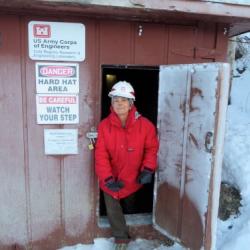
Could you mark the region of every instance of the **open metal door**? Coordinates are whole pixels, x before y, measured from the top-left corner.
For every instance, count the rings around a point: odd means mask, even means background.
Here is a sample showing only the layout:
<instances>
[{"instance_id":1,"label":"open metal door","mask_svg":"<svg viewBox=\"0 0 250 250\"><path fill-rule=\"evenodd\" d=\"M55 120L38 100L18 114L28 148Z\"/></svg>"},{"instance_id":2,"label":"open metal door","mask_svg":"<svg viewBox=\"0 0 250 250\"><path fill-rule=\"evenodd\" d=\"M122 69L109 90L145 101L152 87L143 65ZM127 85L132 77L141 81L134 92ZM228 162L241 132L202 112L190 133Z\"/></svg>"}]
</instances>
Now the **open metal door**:
<instances>
[{"instance_id":1,"label":"open metal door","mask_svg":"<svg viewBox=\"0 0 250 250\"><path fill-rule=\"evenodd\" d=\"M223 155L223 147L229 84L229 65L224 63L199 64L160 66L158 114L158 124L160 144L159 157L159 167L156 176L154 196L153 223L156 229L171 238L180 242L185 246L193 250L200 249L213 249L215 244L216 225L219 201L221 167Z\"/></svg>"}]
</instances>

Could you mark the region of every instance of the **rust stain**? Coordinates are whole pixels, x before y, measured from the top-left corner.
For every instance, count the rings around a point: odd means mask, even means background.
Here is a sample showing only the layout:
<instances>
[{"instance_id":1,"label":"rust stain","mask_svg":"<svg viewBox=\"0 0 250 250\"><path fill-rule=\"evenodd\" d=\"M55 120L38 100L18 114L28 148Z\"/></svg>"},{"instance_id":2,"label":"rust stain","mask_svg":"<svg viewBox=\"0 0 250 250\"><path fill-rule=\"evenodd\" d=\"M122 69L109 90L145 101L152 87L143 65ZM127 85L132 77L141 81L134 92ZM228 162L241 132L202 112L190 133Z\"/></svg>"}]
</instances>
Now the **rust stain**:
<instances>
[{"instance_id":1,"label":"rust stain","mask_svg":"<svg viewBox=\"0 0 250 250\"><path fill-rule=\"evenodd\" d=\"M179 190L171 186L166 183L162 183L158 188L157 193L157 201L155 205L156 223L161 227L165 229L171 236L176 237L178 236L178 225L179 211L178 209L180 200L179 199Z\"/></svg>"},{"instance_id":2,"label":"rust stain","mask_svg":"<svg viewBox=\"0 0 250 250\"><path fill-rule=\"evenodd\" d=\"M21 244L15 244L12 246L12 250L24 250L25 248L26 247L19 245Z\"/></svg>"},{"instance_id":3,"label":"rust stain","mask_svg":"<svg viewBox=\"0 0 250 250\"><path fill-rule=\"evenodd\" d=\"M181 173L182 168L182 164L180 163L175 163L175 165L177 168L178 173Z\"/></svg>"},{"instance_id":4,"label":"rust stain","mask_svg":"<svg viewBox=\"0 0 250 250\"><path fill-rule=\"evenodd\" d=\"M191 175L188 174L194 170L190 167L188 166L186 166L186 167L186 175L185 184L192 182L194 179Z\"/></svg>"},{"instance_id":5,"label":"rust stain","mask_svg":"<svg viewBox=\"0 0 250 250\"><path fill-rule=\"evenodd\" d=\"M202 90L198 88L192 88L191 91L191 95L194 96L198 95L199 96L202 98L204 97L202 94Z\"/></svg>"},{"instance_id":6,"label":"rust stain","mask_svg":"<svg viewBox=\"0 0 250 250\"><path fill-rule=\"evenodd\" d=\"M185 101L182 103L180 103L179 108L184 115L185 115L185 108L186 102Z\"/></svg>"},{"instance_id":7,"label":"rust stain","mask_svg":"<svg viewBox=\"0 0 250 250\"><path fill-rule=\"evenodd\" d=\"M197 250L201 248L204 244L203 239L204 235L202 223L199 213L193 202L189 198L185 193L184 196L181 200L180 195L180 190L175 187L171 186L166 183L162 183L158 188L158 198L156 204L155 210L157 215L156 219L156 223L174 237L179 238L183 245L193 250Z\"/></svg>"},{"instance_id":8,"label":"rust stain","mask_svg":"<svg viewBox=\"0 0 250 250\"><path fill-rule=\"evenodd\" d=\"M30 248L25 248L27 247L20 244L16 243L9 245L8 245L1 243L1 240L0 243L0 249L3 250L25 250Z\"/></svg>"},{"instance_id":9,"label":"rust stain","mask_svg":"<svg viewBox=\"0 0 250 250\"><path fill-rule=\"evenodd\" d=\"M134 225L132 226L128 226L129 230L129 234L132 240L136 240L138 238L143 238L148 240L152 240L156 239L163 242L168 246L170 246L174 244L174 241L173 241L166 236L162 234L155 229L154 229L152 225ZM112 234L110 228L101 228L97 226L97 232L96 237L108 238L112 237Z\"/></svg>"},{"instance_id":10,"label":"rust stain","mask_svg":"<svg viewBox=\"0 0 250 250\"><path fill-rule=\"evenodd\" d=\"M204 96L202 94L202 90L198 88L191 88L191 93L190 100L189 105L190 103L190 112L192 112L196 110L200 110L199 109L198 107L193 107L192 105L192 101L195 96L201 96L199 97L204 98Z\"/></svg>"},{"instance_id":11,"label":"rust stain","mask_svg":"<svg viewBox=\"0 0 250 250\"><path fill-rule=\"evenodd\" d=\"M168 246L170 246L174 244L174 241L173 241L167 237L168 236L163 235L153 228L152 225L140 225L138 226L129 226L129 233L132 239L135 240L138 238L144 238L150 240L154 240L156 239L162 241Z\"/></svg>"},{"instance_id":12,"label":"rust stain","mask_svg":"<svg viewBox=\"0 0 250 250\"><path fill-rule=\"evenodd\" d=\"M87 125L89 124L82 124L78 126L78 139L84 137L85 137L85 135L88 130L86 129L88 129Z\"/></svg>"},{"instance_id":13,"label":"rust stain","mask_svg":"<svg viewBox=\"0 0 250 250\"><path fill-rule=\"evenodd\" d=\"M192 112L196 110L200 110L201 109L197 107L193 107L192 103L192 99L193 99L191 96L190 100L189 104L190 102L190 112Z\"/></svg>"},{"instance_id":14,"label":"rust stain","mask_svg":"<svg viewBox=\"0 0 250 250\"><path fill-rule=\"evenodd\" d=\"M189 135L189 140L193 142L193 144L197 147L195 148L199 149L199 146L197 141L195 137L191 132Z\"/></svg>"},{"instance_id":15,"label":"rust stain","mask_svg":"<svg viewBox=\"0 0 250 250\"><path fill-rule=\"evenodd\" d=\"M189 198L186 194L185 194L183 198L182 209L183 209L182 218L181 239L184 245L193 250L201 250L204 245L205 232L203 231L203 227L201 219L198 211L194 204Z\"/></svg>"},{"instance_id":16,"label":"rust stain","mask_svg":"<svg viewBox=\"0 0 250 250\"><path fill-rule=\"evenodd\" d=\"M90 218L88 222L86 224L86 229L78 235L76 236L67 236L65 230L61 227L59 227L51 233L43 238L39 239L41 240L27 242L25 245L24 245L17 243L7 245L0 242L0 249L3 250L21 250L34 249L32 250L58 249L68 245L74 245L80 242L82 242L86 244L92 243L93 241L94 229L94 223L93 219Z\"/></svg>"}]
</instances>

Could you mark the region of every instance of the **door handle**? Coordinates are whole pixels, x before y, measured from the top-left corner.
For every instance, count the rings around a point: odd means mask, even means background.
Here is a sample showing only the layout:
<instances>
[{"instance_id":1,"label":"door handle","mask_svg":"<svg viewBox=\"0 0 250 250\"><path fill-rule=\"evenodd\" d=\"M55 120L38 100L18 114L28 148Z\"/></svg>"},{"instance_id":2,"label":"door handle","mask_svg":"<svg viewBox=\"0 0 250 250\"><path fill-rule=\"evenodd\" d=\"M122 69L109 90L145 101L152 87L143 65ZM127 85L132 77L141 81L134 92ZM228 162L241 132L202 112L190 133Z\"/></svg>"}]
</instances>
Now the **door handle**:
<instances>
[{"instance_id":1,"label":"door handle","mask_svg":"<svg viewBox=\"0 0 250 250\"><path fill-rule=\"evenodd\" d=\"M213 133L210 131L206 133L205 140L205 146L206 152L211 153L213 148Z\"/></svg>"}]
</instances>

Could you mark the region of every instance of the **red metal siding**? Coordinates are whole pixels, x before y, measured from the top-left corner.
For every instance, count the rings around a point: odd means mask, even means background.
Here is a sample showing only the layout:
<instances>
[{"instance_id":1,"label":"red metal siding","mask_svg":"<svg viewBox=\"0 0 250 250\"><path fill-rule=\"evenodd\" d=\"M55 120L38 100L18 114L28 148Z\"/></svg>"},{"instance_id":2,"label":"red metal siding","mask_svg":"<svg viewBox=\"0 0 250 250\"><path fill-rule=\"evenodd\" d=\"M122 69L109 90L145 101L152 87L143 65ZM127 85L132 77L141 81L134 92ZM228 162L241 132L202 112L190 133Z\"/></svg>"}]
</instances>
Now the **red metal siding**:
<instances>
[{"instance_id":1,"label":"red metal siding","mask_svg":"<svg viewBox=\"0 0 250 250\"><path fill-rule=\"evenodd\" d=\"M99 47L100 57L100 64L132 64L133 51L132 46L133 45L132 40L132 31L133 27L130 22L114 21L101 21L100 24L100 43Z\"/></svg>"},{"instance_id":2,"label":"red metal siding","mask_svg":"<svg viewBox=\"0 0 250 250\"><path fill-rule=\"evenodd\" d=\"M8 246L17 243L24 245L28 242L27 227L27 206L26 182L25 184L26 177L25 154L23 146L24 142L24 126L26 121L23 118L22 82L20 62L20 55L21 51L20 42L20 29L18 17L14 17L0 16L0 23L1 42L0 49L0 114L1 118L0 127L0 140L1 144L0 149L0 168L1 184L0 195L1 199L0 206L0 249L8 249Z\"/></svg>"},{"instance_id":3,"label":"red metal siding","mask_svg":"<svg viewBox=\"0 0 250 250\"><path fill-rule=\"evenodd\" d=\"M196 40L196 28L193 26L170 26L169 31L169 37L168 58L168 64L176 64L193 63L194 61L194 51Z\"/></svg>"},{"instance_id":4,"label":"red metal siding","mask_svg":"<svg viewBox=\"0 0 250 250\"><path fill-rule=\"evenodd\" d=\"M99 26L100 30L100 64L124 64L151 65L158 65L166 63L166 56L168 37L166 25L161 24L137 23L133 23L121 21L102 21Z\"/></svg>"},{"instance_id":5,"label":"red metal siding","mask_svg":"<svg viewBox=\"0 0 250 250\"><path fill-rule=\"evenodd\" d=\"M134 44L135 50L133 63L141 65L157 65L165 63L165 54L166 50L165 46L167 39L167 35L165 29L165 25L157 24L137 23L134 30L135 40Z\"/></svg>"},{"instance_id":6,"label":"red metal siding","mask_svg":"<svg viewBox=\"0 0 250 250\"><path fill-rule=\"evenodd\" d=\"M28 120L29 167L30 204L31 212L31 225L33 248L38 249L44 248L49 249L54 249L61 246L67 242L73 244L81 241L88 242L92 240L93 236L93 219L94 215L93 188L93 177L92 152L87 149L88 140L84 136L94 124L95 114L95 87L97 71L96 68L95 35L95 25L94 21L82 20L86 27L86 49L87 53L86 60L79 64L80 80L79 107L80 121L78 125L36 125L35 88L35 61L31 61L26 52L26 73L27 95L27 113L34 118ZM79 154L75 156L45 156L44 151L43 132L44 128L79 128ZM25 23L25 27L27 27L28 19ZM27 38L27 29L25 32Z\"/></svg>"},{"instance_id":7,"label":"red metal siding","mask_svg":"<svg viewBox=\"0 0 250 250\"><path fill-rule=\"evenodd\" d=\"M95 31L96 23L92 20L86 20L82 21L86 27L86 60L79 65L80 79L80 94L79 103L80 107L79 111L80 115L80 121L77 126L79 131L79 155L66 157L65 156L63 165L64 171L64 211L65 233L65 238L66 242L88 242L92 241L94 232L95 213L94 188L94 184L93 151L90 151L87 146L89 142L85 135L96 123L95 121L99 118L96 113L96 104L97 86L99 70L97 66L96 45L97 44ZM73 127L68 125L67 128Z\"/></svg>"},{"instance_id":8,"label":"red metal siding","mask_svg":"<svg viewBox=\"0 0 250 250\"><path fill-rule=\"evenodd\" d=\"M63 169L62 167L63 159L59 157L47 156L44 153L44 147L43 134L44 128L59 128L55 125L37 125L36 120L36 97L35 74L35 61L30 60L28 54L28 30L28 18L22 22L23 28L23 35L25 52L23 60L24 68L26 92L24 96L26 100L27 104L26 110L28 119L27 120L27 126L28 136L27 140L28 148L28 182L29 192L28 190L30 213L30 222L31 236L30 234L33 249L41 249L41 246L46 247L48 249L59 247L64 234L64 229L62 225L63 221L62 221L63 189Z\"/></svg>"},{"instance_id":9,"label":"red metal siding","mask_svg":"<svg viewBox=\"0 0 250 250\"><path fill-rule=\"evenodd\" d=\"M200 63L205 62L210 62L219 61L223 62L226 61L227 49L227 37L225 27L219 24L207 23L199 22L197 26L170 26L169 33L168 65L169 64Z\"/></svg>"}]
</instances>

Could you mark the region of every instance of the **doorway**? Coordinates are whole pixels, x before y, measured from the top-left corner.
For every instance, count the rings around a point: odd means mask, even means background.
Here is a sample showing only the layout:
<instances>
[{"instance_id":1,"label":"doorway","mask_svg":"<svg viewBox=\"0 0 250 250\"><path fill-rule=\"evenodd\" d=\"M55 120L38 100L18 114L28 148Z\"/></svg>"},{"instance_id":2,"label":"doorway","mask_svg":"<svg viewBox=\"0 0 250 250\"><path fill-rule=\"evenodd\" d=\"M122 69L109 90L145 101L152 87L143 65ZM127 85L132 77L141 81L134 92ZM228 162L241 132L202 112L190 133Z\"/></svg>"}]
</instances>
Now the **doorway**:
<instances>
[{"instance_id":1,"label":"doorway","mask_svg":"<svg viewBox=\"0 0 250 250\"><path fill-rule=\"evenodd\" d=\"M143 66L114 65L113 65L102 65L102 91L101 114L101 119L107 117L110 112L110 99L108 96L108 94L114 84L119 81L126 81L130 83L133 87L135 91L136 98L135 105L140 114L147 118L157 127L158 92L159 78L159 67ZM153 204L153 195L154 183L143 185L143 187L136 194L136 201L132 210L132 212L127 210L125 206L123 206L123 210L125 215L132 214L152 214ZM106 210L103 196L102 191L100 191L99 212L99 216L106 216Z\"/></svg>"}]
</instances>

